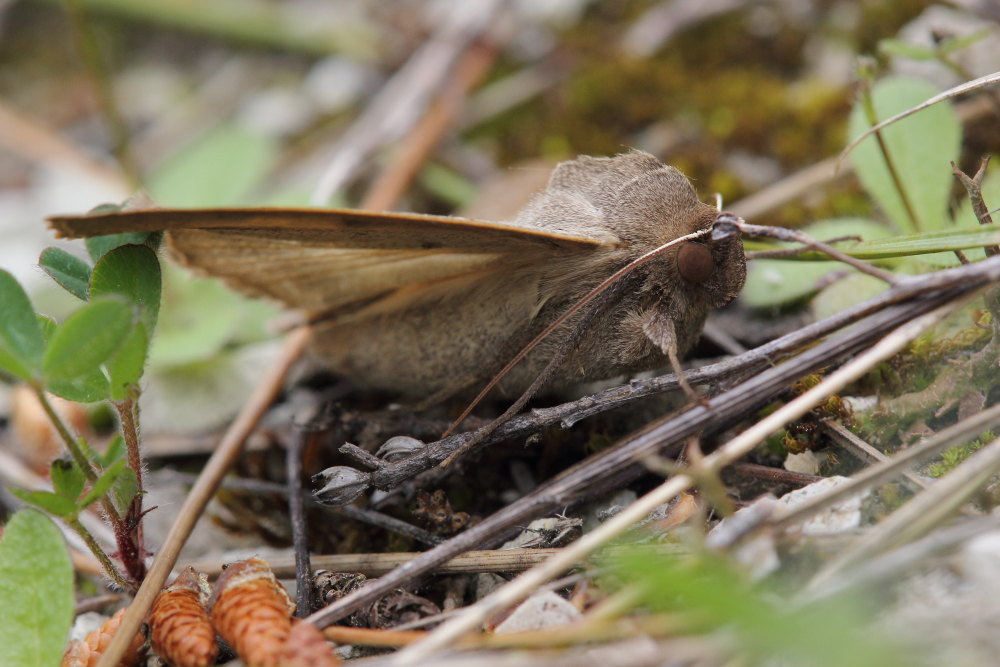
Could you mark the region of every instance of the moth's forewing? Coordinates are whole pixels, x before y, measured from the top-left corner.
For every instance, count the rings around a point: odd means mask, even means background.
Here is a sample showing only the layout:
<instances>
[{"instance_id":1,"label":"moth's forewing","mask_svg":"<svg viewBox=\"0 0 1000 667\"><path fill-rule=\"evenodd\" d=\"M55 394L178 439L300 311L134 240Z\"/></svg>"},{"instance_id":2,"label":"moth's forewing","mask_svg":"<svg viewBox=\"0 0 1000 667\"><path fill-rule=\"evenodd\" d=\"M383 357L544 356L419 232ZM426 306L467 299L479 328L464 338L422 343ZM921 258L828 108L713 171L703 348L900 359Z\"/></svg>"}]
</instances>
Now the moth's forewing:
<instances>
[{"instance_id":1,"label":"moth's forewing","mask_svg":"<svg viewBox=\"0 0 1000 667\"><path fill-rule=\"evenodd\" d=\"M272 238L307 244L319 239L330 246L392 250L450 249L457 251L490 252L532 247L560 247L575 249L599 246L606 242L588 234L575 235L550 232L531 227L453 217L405 213L392 213L345 209L273 208L224 208L220 209L151 209L76 216L53 216L47 220L58 236L69 238L89 237L125 232L199 230L225 230L259 234Z\"/></svg>"},{"instance_id":2,"label":"moth's forewing","mask_svg":"<svg viewBox=\"0 0 1000 667\"><path fill-rule=\"evenodd\" d=\"M557 256L585 254L604 245L599 239L543 231L515 225L440 216L331 209L152 209L83 216L57 216L48 220L59 236L73 238L136 231L166 231L167 244L175 258L198 271L223 278L235 288L248 294L273 298L290 307L325 316L379 304L378 311L384 313L396 303L403 303L401 289L411 301L422 297L422 290L460 289L464 278L548 261Z\"/></svg>"}]
</instances>

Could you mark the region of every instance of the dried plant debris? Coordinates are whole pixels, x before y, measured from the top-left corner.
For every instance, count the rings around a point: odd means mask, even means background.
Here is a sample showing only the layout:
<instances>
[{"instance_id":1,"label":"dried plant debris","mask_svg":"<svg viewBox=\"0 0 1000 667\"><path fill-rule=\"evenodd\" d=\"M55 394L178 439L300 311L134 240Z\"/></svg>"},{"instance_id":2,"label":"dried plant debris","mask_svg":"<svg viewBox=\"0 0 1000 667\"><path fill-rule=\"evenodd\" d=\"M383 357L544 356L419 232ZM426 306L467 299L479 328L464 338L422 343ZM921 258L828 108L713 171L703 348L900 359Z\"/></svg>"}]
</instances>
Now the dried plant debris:
<instances>
[{"instance_id":1,"label":"dried plant debris","mask_svg":"<svg viewBox=\"0 0 1000 667\"><path fill-rule=\"evenodd\" d=\"M267 563L258 558L251 558L230 565L219 578L209 604L211 622L218 634L247 665L268 667L279 664L281 652L291 632L291 619L295 606L285 590L276 579Z\"/></svg>"},{"instance_id":2,"label":"dried plant debris","mask_svg":"<svg viewBox=\"0 0 1000 667\"><path fill-rule=\"evenodd\" d=\"M389 628L409 623L424 618L440 614L441 610L436 604L425 598L403 589L395 589L366 608L357 613L355 617L359 627L382 628Z\"/></svg>"},{"instance_id":3,"label":"dried plant debris","mask_svg":"<svg viewBox=\"0 0 1000 667\"><path fill-rule=\"evenodd\" d=\"M365 584L367 578L364 574L354 573L333 572L326 570L317 570L314 575L312 590L313 596L313 610L324 607L342 598L358 589Z\"/></svg>"},{"instance_id":4,"label":"dried plant debris","mask_svg":"<svg viewBox=\"0 0 1000 667\"><path fill-rule=\"evenodd\" d=\"M416 505L412 511L414 517L421 521L431 530L438 534L449 535L459 532L469 523L469 515L465 512L456 512L452 510L451 504L445 493L441 488L431 493L421 489L417 492Z\"/></svg>"},{"instance_id":5,"label":"dried plant debris","mask_svg":"<svg viewBox=\"0 0 1000 667\"><path fill-rule=\"evenodd\" d=\"M439 606L430 600L403 589L395 589L348 617L347 623L355 627L385 629L412 622L423 618L437 615L441 613ZM364 575L356 573L339 573L322 570L315 572L313 590L314 609L319 609L340 599L375 580L368 580Z\"/></svg>"},{"instance_id":6,"label":"dried plant debris","mask_svg":"<svg viewBox=\"0 0 1000 667\"><path fill-rule=\"evenodd\" d=\"M89 633L81 640L71 641L62 659L61 667L95 667L106 649L118 627L125 612L124 607L108 619L97 629ZM119 662L117 667L133 667L139 664L143 651L145 640L141 633L136 633L129 645L128 649Z\"/></svg>"},{"instance_id":7,"label":"dried plant debris","mask_svg":"<svg viewBox=\"0 0 1000 667\"><path fill-rule=\"evenodd\" d=\"M506 549L531 548L552 548L564 546L579 537L582 532L583 520L575 517L557 516L543 518L534 520L518 535L505 543L501 548Z\"/></svg>"},{"instance_id":8,"label":"dried plant debris","mask_svg":"<svg viewBox=\"0 0 1000 667\"><path fill-rule=\"evenodd\" d=\"M174 667L207 667L215 663L218 652L215 635L206 607L210 594L207 578L189 567L158 595L152 606L148 621L152 648L161 658Z\"/></svg>"}]
</instances>

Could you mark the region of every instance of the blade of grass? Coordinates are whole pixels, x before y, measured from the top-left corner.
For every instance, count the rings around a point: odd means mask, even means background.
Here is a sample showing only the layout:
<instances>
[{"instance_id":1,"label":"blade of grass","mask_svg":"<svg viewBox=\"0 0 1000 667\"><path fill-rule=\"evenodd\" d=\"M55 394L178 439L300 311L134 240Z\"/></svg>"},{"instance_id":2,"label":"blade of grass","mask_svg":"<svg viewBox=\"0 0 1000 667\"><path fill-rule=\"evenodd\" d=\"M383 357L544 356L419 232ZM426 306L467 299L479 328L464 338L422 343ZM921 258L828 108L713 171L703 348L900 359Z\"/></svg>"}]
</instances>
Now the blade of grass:
<instances>
[{"instance_id":1,"label":"blade of grass","mask_svg":"<svg viewBox=\"0 0 1000 667\"><path fill-rule=\"evenodd\" d=\"M939 230L875 240L836 244L838 250L851 257L868 260L885 259L989 246L1000 243L1000 222L973 227ZM829 261L829 256L815 251L806 250L800 253L781 259L795 261ZM792 246L747 240L743 244L747 251L774 250Z\"/></svg>"}]
</instances>

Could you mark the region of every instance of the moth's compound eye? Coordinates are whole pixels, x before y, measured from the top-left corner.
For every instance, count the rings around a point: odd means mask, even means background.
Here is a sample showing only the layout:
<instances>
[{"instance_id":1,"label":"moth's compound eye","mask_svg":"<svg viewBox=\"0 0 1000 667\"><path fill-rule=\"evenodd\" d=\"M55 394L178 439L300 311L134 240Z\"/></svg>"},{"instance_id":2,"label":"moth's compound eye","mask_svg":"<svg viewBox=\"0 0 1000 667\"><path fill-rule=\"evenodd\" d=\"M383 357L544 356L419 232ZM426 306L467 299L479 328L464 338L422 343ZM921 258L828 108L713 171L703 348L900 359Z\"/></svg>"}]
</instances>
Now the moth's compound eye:
<instances>
[{"instance_id":1,"label":"moth's compound eye","mask_svg":"<svg viewBox=\"0 0 1000 667\"><path fill-rule=\"evenodd\" d=\"M682 278L695 283L702 283L709 279L714 271L715 265L711 251L706 245L695 242L686 242L679 247L676 257L677 268Z\"/></svg>"}]
</instances>

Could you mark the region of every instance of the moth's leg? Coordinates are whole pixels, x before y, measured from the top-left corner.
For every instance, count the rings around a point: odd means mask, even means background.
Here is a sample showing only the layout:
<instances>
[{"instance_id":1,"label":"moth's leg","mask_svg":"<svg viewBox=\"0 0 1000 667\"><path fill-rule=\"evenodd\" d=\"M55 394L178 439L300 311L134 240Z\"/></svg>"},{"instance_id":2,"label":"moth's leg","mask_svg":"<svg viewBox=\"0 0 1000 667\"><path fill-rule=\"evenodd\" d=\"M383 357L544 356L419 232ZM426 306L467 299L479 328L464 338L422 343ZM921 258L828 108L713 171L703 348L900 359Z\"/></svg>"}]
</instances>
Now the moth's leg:
<instances>
[{"instance_id":1,"label":"moth's leg","mask_svg":"<svg viewBox=\"0 0 1000 667\"><path fill-rule=\"evenodd\" d=\"M676 333L673 320L665 310L652 308L645 312L642 321L642 329L645 334L667 357L680 386L689 399L705 404L705 399L696 393L687 381L679 360Z\"/></svg>"}]
</instances>

